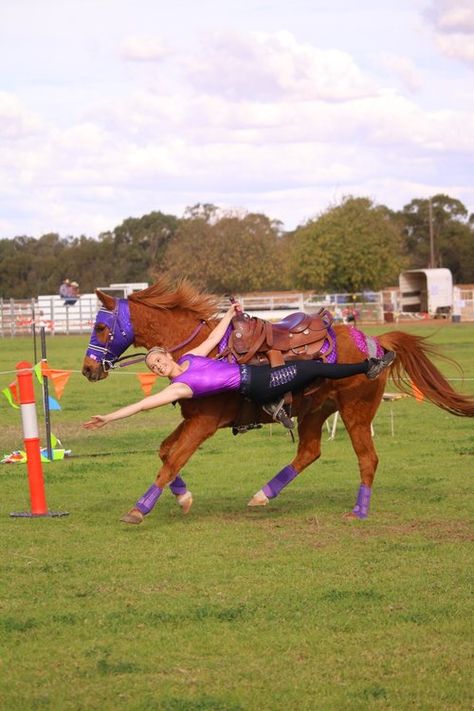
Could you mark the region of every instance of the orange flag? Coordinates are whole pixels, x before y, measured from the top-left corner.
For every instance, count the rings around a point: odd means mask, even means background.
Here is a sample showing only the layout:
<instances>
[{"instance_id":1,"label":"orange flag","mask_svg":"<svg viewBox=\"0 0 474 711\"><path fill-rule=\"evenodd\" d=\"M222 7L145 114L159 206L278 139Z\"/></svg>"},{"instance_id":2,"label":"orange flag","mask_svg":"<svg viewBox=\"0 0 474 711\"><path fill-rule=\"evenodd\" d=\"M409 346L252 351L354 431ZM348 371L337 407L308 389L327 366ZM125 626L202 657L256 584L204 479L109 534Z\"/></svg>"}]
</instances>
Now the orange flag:
<instances>
[{"instance_id":1,"label":"orange flag","mask_svg":"<svg viewBox=\"0 0 474 711\"><path fill-rule=\"evenodd\" d=\"M4 388L2 391L11 406L18 409L19 407L19 403L16 380L8 385L8 387Z\"/></svg>"},{"instance_id":2,"label":"orange flag","mask_svg":"<svg viewBox=\"0 0 474 711\"><path fill-rule=\"evenodd\" d=\"M141 386L145 395L149 395L150 394L155 381L158 376L152 373L137 373L138 378Z\"/></svg>"},{"instance_id":3,"label":"orange flag","mask_svg":"<svg viewBox=\"0 0 474 711\"><path fill-rule=\"evenodd\" d=\"M43 376L48 377L52 381L55 391L56 397L60 399L71 374L71 370L65 370L53 369L49 367L46 361L41 361L41 372Z\"/></svg>"},{"instance_id":4,"label":"orange flag","mask_svg":"<svg viewBox=\"0 0 474 711\"><path fill-rule=\"evenodd\" d=\"M423 394L416 385L412 382L411 384L413 396L414 396L417 402L421 402L425 399Z\"/></svg>"}]
</instances>

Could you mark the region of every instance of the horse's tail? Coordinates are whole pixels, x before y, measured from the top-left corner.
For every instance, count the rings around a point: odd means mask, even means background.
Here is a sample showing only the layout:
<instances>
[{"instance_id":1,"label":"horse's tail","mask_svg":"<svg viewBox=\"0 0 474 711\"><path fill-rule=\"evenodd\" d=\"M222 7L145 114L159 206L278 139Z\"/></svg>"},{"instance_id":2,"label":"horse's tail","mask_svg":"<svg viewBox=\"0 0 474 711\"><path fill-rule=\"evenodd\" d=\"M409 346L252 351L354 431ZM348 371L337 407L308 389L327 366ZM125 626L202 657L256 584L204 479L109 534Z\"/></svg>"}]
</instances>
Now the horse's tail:
<instances>
[{"instance_id":1,"label":"horse's tail","mask_svg":"<svg viewBox=\"0 0 474 711\"><path fill-rule=\"evenodd\" d=\"M457 362L441 353L438 346L428 342L427 337L418 336L398 331L382 334L378 339L381 345L386 349L396 351L397 357L391 369L391 376L397 388L403 392L413 395L413 385L419 390L425 398L437 406L457 416L474 417L474 397L463 395L454 390L446 379L433 363L430 357L435 356L451 363L461 370Z\"/></svg>"}]
</instances>

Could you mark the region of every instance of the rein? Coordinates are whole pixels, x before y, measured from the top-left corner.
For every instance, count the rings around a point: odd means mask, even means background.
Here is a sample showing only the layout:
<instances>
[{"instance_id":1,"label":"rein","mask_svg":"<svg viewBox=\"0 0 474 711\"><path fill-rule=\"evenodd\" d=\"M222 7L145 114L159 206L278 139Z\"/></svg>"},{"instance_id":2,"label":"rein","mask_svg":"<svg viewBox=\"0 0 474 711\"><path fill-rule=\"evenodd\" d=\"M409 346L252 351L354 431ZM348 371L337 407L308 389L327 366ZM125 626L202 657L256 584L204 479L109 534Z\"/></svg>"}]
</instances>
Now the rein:
<instances>
[{"instance_id":1,"label":"rein","mask_svg":"<svg viewBox=\"0 0 474 711\"><path fill-rule=\"evenodd\" d=\"M202 328L204 324L208 325L206 320L201 320L196 328L188 338L178 345L172 347L172 348L168 349L170 353L172 353L180 349L186 345L193 340L195 336L199 333Z\"/></svg>"}]
</instances>

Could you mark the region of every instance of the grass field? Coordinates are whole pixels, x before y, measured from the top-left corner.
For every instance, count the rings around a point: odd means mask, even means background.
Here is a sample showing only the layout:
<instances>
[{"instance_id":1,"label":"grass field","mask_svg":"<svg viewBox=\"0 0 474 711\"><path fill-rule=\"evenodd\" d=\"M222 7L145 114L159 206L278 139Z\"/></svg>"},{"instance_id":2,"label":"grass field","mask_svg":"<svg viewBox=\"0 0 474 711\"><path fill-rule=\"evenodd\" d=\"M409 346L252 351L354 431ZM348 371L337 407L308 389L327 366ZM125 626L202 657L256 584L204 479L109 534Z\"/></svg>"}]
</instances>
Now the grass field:
<instances>
[{"instance_id":1,"label":"grass field","mask_svg":"<svg viewBox=\"0 0 474 711\"><path fill-rule=\"evenodd\" d=\"M238 437L222 430L198 451L183 473L196 499L190 514L185 518L168 491L142 526L126 526L118 520L153 481L157 465L156 448L180 418L171 406L88 433L79 426L89 415L105 412L142 397L137 378L125 370L101 383L91 384L74 372L61 401L63 411L53 414L53 431L74 454L70 459L44 466L49 508L71 512L65 519L10 519L9 512L29 509L25 465L0 465L1 592L0 597L0 707L2 711L35 709L86 710L240 711L397 709L472 710L472 574L474 435L473 420L455 417L412 399L382 404L373 425L380 461L369 520L361 522L345 522L340 515L354 505L359 482L356 459L342 424L334 441L324 441L323 456L264 510L247 509L248 498L293 458L294 446L283 428L274 426ZM463 364L466 382L454 384L465 392L474 392L474 324L446 324L434 333L434 339ZM57 337L48 340L48 359L51 367L79 370L88 337ZM3 398L0 407L0 455L22 447L20 416ZM31 340L18 338L0 341L0 371L12 370L19 359L33 360ZM14 378L1 373L0 390ZM449 377L460 377L456 370L440 366Z\"/></svg>"}]
</instances>

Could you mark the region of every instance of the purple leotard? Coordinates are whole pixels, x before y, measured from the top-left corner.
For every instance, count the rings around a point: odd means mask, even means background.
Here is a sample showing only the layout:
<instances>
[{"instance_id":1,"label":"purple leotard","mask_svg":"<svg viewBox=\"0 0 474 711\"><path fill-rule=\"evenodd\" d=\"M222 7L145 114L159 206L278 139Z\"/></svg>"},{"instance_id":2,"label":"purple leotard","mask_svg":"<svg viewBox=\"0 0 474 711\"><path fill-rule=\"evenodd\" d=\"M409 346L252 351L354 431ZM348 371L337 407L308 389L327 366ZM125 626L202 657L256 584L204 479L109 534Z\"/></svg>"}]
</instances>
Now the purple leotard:
<instances>
[{"instance_id":1,"label":"purple leotard","mask_svg":"<svg viewBox=\"0 0 474 711\"><path fill-rule=\"evenodd\" d=\"M180 365L188 361L189 365L185 372L178 376L171 379L171 383L180 382L188 385L191 389L195 398L203 397L231 390L239 390L241 383L241 369L239 365L225 361L212 359L205 357L189 354L185 354L176 362Z\"/></svg>"}]
</instances>

